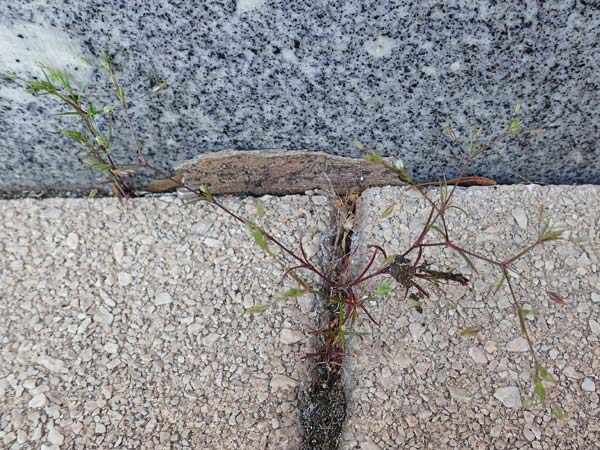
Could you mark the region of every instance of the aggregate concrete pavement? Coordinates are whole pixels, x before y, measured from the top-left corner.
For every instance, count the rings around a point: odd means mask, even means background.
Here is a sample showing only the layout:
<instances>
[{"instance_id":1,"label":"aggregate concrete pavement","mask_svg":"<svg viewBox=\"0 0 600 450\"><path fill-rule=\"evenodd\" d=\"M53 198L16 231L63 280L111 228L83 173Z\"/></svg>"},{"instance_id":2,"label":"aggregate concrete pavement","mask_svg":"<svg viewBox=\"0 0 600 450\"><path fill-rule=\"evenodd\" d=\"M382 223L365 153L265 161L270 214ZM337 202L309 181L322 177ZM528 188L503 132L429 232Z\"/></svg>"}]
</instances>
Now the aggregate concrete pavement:
<instances>
[{"instance_id":1,"label":"aggregate concrete pavement","mask_svg":"<svg viewBox=\"0 0 600 450\"><path fill-rule=\"evenodd\" d=\"M304 295L297 300L274 300L282 273L256 245L243 224L237 223L208 204L196 204L184 207L173 197L130 200L121 205L116 199L81 199L17 200L0 202L2 225L0 236L0 448L7 449L43 448L47 450L68 449L279 449L296 448L300 439L296 387L305 377L305 365L298 360L312 348L305 332L314 323L310 296ZM265 216L261 220L282 242L292 243L301 238L309 255L319 258L321 236L329 230L329 214L322 197L292 196L283 198L263 197ZM226 199L225 203L235 211L256 219L256 199ZM253 316L245 313L247 308L262 303L276 303L267 313Z\"/></svg>"},{"instance_id":2,"label":"aggregate concrete pavement","mask_svg":"<svg viewBox=\"0 0 600 450\"><path fill-rule=\"evenodd\" d=\"M310 295L283 302L273 299L282 273L249 237L246 228L205 204L182 207L179 200L168 196L132 200L122 204L113 199L25 199L0 202L0 447L8 449L42 448L47 450L108 448L155 449L297 449L300 441L297 388L308 372L300 356L314 349L306 332L315 321ZM478 276L459 258L447 253L428 255L431 262L456 267L471 279L470 286L431 289L431 299L422 302L423 313L401 301L402 288L370 308L382 327L362 320L358 329L368 335L353 339L346 372L351 395L342 449L370 450L464 448L588 449L600 442L599 405L600 341L600 188L591 186L569 187L516 186L459 189L455 201L468 215L454 209L448 221L461 245L491 255L511 255L534 237L539 203L574 238L584 239L586 251L566 243L551 244L518 262L518 294L536 314L526 317L541 361L559 381L547 384L547 407L531 401L531 367L505 287L496 295L491 295L497 275L490 266L478 265ZM356 268L368 255L364 245L381 243L389 253L399 252L414 237L427 214L426 204L414 194L397 187L365 190L357 205L354 242L361 246L355 258ZM310 256L320 257L322 237L331 231L329 204L322 196L263 197L265 225L286 243L302 239ZM257 198L225 198L232 209L256 217ZM567 306L554 305L543 291L552 289L567 297ZM245 315L246 308L265 303L277 303L263 315ZM565 412L565 421L553 418L551 405L559 403ZM466 327L481 327L475 336L460 337ZM393 204L393 215L382 220L380 213ZM363 287L364 294L378 283Z\"/></svg>"},{"instance_id":3,"label":"aggregate concrete pavement","mask_svg":"<svg viewBox=\"0 0 600 450\"><path fill-rule=\"evenodd\" d=\"M456 242L468 249L501 259L513 255L535 239L540 204L545 206L547 215L573 239L582 239L585 250L565 242L550 243L518 261L515 266L520 275L515 281L516 291L525 308L536 311L526 319L539 360L557 378L557 383L546 383L546 407L532 400L532 367L526 341L522 337L506 285L497 294L493 294L499 271L489 265L474 261L479 273L475 274L460 256L439 250L426 252L427 260L443 270L448 266L456 268L472 280L469 286L442 285L440 290L423 284L430 292L431 298L422 301L422 313L402 300L405 288L397 287L387 299L371 306L370 311L382 326L375 326L364 319L357 329L368 334L351 344L356 356L348 361L351 395L343 449L379 450L406 449L597 449L600 439L600 189L595 186L559 186L543 187L530 185L458 189L454 203L465 211L450 209L447 222ZM414 191L387 187L369 189L363 193L357 205L355 244L361 247L355 267L359 267L370 254L364 247L369 244L381 244L389 254L403 253L417 237L429 212L428 203ZM546 294L545 290L556 291L567 298L564 306L553 303ZM557 420L550 411L556 403L566 412L564 421ZM471 327L480 328L480 332L470 337L462 337L460 332ZM380 281L363 286L361 294L370 293ZM383 219L380 214L392 205L393 215Z\"/></svg>"}]
</instances>

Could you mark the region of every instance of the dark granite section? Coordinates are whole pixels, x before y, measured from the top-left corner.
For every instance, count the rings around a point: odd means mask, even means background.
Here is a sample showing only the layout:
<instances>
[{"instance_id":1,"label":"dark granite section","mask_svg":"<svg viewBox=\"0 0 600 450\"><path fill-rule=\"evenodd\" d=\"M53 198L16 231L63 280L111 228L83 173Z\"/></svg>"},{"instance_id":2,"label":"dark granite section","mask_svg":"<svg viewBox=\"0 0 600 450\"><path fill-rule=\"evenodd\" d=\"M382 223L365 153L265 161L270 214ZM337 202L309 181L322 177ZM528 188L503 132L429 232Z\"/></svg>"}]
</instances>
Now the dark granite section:
<instances>
[{"instance_id":1,"label":"dark granite section","mask_svg":"<svg viewBox=\"0 0 600 450\"><path fill-rule=\"evenodd\" d=\"M133 112L151 159L168 169L175 160L188 159L205 150L282 148L317 150L346 155L358 155L351 142L355 137L387 154L402 157L418 178L427 179L455 175L451 156L457 152L441 129L451 122L462 135L481 126L491 133L506 125L508 114L517 102L522 104L525 123L532 128L544 127L549 131L540 137L510 141L471 170L504 183L521 182L521 177L553 183L600 183L599 115L600 5L598 1L407 2L399 1L264 1L260 0L140 2L83 0L32 2L22 0L0 4L0 38L10 36L11 48L0 46L0 68L24 72L39 53L31 52L32 30L45 30L46 35L65 37L54 57L59 65L75 67L77 58L58 58L70 51L92 57L105 47L113 53L126 89L131 92L149 88L164 77L172 86L156 98L143 102ZM19 95L5 79L0 82L0 165L3 169L0 191L40 187L74 189L88 186L92 180L73 158L77 151L52 129L66 120L45 114L38 100ZM99 75L79 68L82 78ZM19 35L23 36L22 58L19 54Z\"/></svg>"}]
</instances>

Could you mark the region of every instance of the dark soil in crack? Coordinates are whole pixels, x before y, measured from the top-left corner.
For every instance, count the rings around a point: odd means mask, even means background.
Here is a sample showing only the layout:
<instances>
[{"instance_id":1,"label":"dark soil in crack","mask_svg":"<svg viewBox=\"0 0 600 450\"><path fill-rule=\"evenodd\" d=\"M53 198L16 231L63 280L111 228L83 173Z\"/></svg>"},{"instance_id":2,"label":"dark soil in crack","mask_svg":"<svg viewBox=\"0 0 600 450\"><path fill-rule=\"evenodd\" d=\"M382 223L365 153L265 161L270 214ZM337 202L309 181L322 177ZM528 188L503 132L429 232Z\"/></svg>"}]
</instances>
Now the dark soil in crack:
<instances>
[{"instance_id":1,"label":"dark soil in crack","mask_svg":"<svg viewBox=\"0 0 600 450\"><path fill-rule=\"evenodd\" d=\"M301 407L300 414L301 424L305 434L302 450L337 450L346 416L346 397L339 367L322 364L317 366L313 383L304 394L304 398Z\"/></svg>"},{"instance_id":2,"label":"dark soil in crack","mask_svg":"<svg viewBox=\"0 0 600 450\"><path fill-rule=\"evenodd\" d=\"M318 361L313 371L310 386L302 392L300 406L300 420L305 435L301 450L338 450L347 411L347 399L342 374L343 356L328 356ZM326 271L330 279L337 283L344 279L350 258L352 229L346 226L349 221L354 219L355 205L357 194L341 198L336 208L335 232L331 239L331 251ZM321 322L318 327L326 326L330 330L335 329L342 302L323 301L319 305ZM323 286L323 298L346 298L346 292L330 286ZM327 344L317 338L319 351L326 353ZM334 351L343 352L343 348L333 348Z\"/></svg>"}]
</instances>

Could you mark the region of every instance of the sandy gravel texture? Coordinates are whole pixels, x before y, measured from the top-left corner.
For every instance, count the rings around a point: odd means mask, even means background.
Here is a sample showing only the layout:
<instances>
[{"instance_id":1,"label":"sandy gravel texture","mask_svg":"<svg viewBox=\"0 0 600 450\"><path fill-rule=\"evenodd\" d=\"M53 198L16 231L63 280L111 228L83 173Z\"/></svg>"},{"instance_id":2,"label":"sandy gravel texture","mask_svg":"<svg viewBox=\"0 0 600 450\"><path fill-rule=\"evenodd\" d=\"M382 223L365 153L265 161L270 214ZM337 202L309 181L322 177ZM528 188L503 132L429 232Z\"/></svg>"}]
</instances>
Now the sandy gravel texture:
<instances>
[{"instance_id":1,"label":"sandy gravel texture","mask_svg":"<svg viewBox=\"0 0 600 450\"><path fill-rule=\"evenodd\" d=\"M477 263L480 275L473 274L460 256L430 251L428 260L443 269L447 266L456 267L471 278L471 286L430 289L432 299L424 301L422 314L402 301L403 288L395 289L389 298L370 308L382 327L362 321L359 330L369 334L361 340L353 339L353 351L358 355L349 365L353 393L344 438L343 450L444 449L599 449L600 435L600 271L600 188L589 186L571 187L501 186L496 188L468 188L457 191L455 204L464 209L468 216L455 209L449 213L449 224L456 242L487 255L510 256L535 239L539 204L544 204L550 217L567 230L570 237L584 239L586 251L565 243L551 244L535 251L514 266L523 275L516 283L518 295L527 306L538 311L526 319L540 360L557 379L558 384L546 383L547 402L545 407L532 400L531 361L518 328L516 316L505 285L496 296L492 292L499 273L491 267ZM359 200L355 238L361 247L356 267L368 257L364 245L375 243L382 244L389 253L402 253L418 234L428 213L426 202L415 193L398 188L368 189ZM544 290L555 290L568 298L568 306L559 306L548 299ZM550 405L559 403L567 414L564 421L555 420ZM474 326L481 327L481 331L473 337L460 337L461 330ZM379 216L390 205L395 205L394 214L385 220ZM362 289L364 295L376 286L377 281Z\"/></svg>"},{"instance_id":2,"label":"sandy gravel texture","mask_svg":"<svg viewBox=\"0 0 600 450\"><path fill-rule=\"evenodd\" d=\"M254 243L245 227L208 205L198 204L184 207L173 197L128 200L124 205L113 199L69 199L0 201L2 224L0 247L0 449L16 449L295 449L299 441L296 386L307 374L299 358L312 347L304 332L313 324L310 296L288 301L274 299L282 273ZM302 239L309 254L319 256L321 235L330 229L328 208L323 197L292 196L283 198L263 197L266 213L262 221L285 243ZM233 210L256 218L256 198L224 200ZM269 302L288 302L288 308L278 304L259 317L245 314L246 307Z\"/></svg>"}]
</instances>

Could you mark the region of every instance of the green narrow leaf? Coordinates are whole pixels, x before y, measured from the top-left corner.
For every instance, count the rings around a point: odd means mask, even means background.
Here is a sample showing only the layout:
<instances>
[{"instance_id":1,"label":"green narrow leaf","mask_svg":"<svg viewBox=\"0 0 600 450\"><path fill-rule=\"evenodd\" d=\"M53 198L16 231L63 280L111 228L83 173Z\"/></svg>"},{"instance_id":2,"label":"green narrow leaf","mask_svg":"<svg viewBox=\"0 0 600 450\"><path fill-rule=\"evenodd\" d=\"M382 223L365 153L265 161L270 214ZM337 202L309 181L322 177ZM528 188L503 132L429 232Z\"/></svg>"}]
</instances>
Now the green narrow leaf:
<instances>
[{"instance_id":1,"label":"green narrow leaf","mask_svg":"<svg viewBox=\"0 0 600 450\"><path fill-rule=\"evenodd\" d=\"M523 318L527 318L526 317L531 315L532 316L534 315L536 311L533 309L529 309L521 307L520 306L517 310L519 315Z\"/></svg>"},{"instance_id":2,"label":"green narrow leaf","mask_svg":"<svg viewBox=\"0 0 600 450\"><path fill-rule=\"evenodd\" d=\"M264 216L265 212L265 210L264 203L260 200L258 200L256 205L257 215L259 218Z\"/></svg>"},{"instance_id":3,"label":"green narrow leaf","mask_svg":"<svg viewBox=\"0 0 600 450\"><path fill-rule=\"evenodd\" d=\"M445 179L439 181L439 190L440 202L441 208L443 208L446 202L446 200L448 192L448 187Z\"/></svg>"},{"instance_id":4,"label":"green narrow leaf","mask_svg":"<svg viewBox=\"0 0 600 450\"><path fill-rule=\"evenodd\" d=\"M352 142L355 147L360 151L364 151L366 148L364 144L359 140L358 139L354 139Z\"/></svg>"},{"instance_id":5,"label":"green narrow leaf","mask_svg":"<svg viewBox=\"0 0 600 450\"><path fill-rule=\"evenodd\" d=\"M556 382L556 380L554 377L547 369L542 366L538 366L538 372L542 379L551 382Z\"/></svg>"},{"instance_id":6,"label":"green narrow leaf","mask_svg":"<svg viewBox=\"0 0 600 450\"><path fill-rule=\"evenodd\" d=\"M479 273L475 266L468 256L463 252L459 250L457 250L458 252L475 273Z\"/></svg>"},{"instance_id":7,"label":"green narrow leaf","mask_svg":"<svg viewBox=\"0 0 600 450\"><path fill-rule=\"evenodd\" d=\"M7 78L12 79L10 80L16 81L19 79L17 75L15 73L11 72L3 72L3 75Z\"/></svg>"},{"instance_id":8,"label":"green narrow leaf","mask_svg":"<svg viewBox=\"0 0 600 450\"><path fill-rule=\"evenodd\" d=\"M394 205L392 205L388 207L380 214L380 217L383 219L389 217L393 213L394 209Z\"/></svg>"},{"instance_id":9,"label":"green narrow leaf","mask_svg":"<svg viewBox=\"0 0 600 450\"><path fill-rule=\"evenodd\" d=\"M96 142L102 147L105 148L109 147L108 146L105 140L102 136L98 135L95 138Z\"/></svg>"},{"instance_id":10,"label":"green narrow leaf","mask_svg":"<svg viewBox=\"0 0 600 450\"><path fill-rule=\"evenodd\" d=\"M520 114L522 109L521 104L517 103L515 106L515 111L514 109L515 114Z\"/></svg>"},{"instance_id":11,"label":"green narrow leaf","mask_svg":"<svg viewBox=\"0 0 600 450\"><path fill-rule=\"evenodd\" d=\"M382 156L379 153L375 152L371 152L364 158L367 160L376 163L381 163L383 160Z\"/></svg>"},{"instance_id":12,"label":"green narrow leaf","mask_svg":"<svg viewBox=\"0 0 600 450\"><path fill-rule=\"evenodd\" d=\"M444 130L452 142L453 143L457 143L458 141L458 139L454 130L449 126Z\"/></svg>"},{"instance_id":13,"label":"green narrow leaf","mask_svg":"<svg viewBox=\"0 0 600 450\"><path fill-rule=\"evenodd\" d=\"M167 83L166 81L162 81L159 85L155 86L152 90L152 93L157 93L161 91L167 87Z\"/></svg>"},{"instance_id":14,"label":"green narrow leaf","mask_svg":"<svg viewBox=\"0 0 600 450\"><path fill-rule=\"evenodd\" d=\"M207 201L213 201L214 198L207 185L201 185L199 188L199 189L204 195Z\"/></svg>"},{"instance_id":15,"label":"green narrow leaf","mask_svg":"<svg viewBox=\"0 0 600 450\"><path fill-rule=\"evenodd\" d=\"M469 337L477 335L481 330L482 329L478 326L472 326L474 327L469 327L465 329L460 332L460 336L467 337Z\"/></svg>"},{"instance_id":16,"label":"green narrow leaf","mask_svg":"<svg viewBox=\"0 0 600 450\"><path fill-rule=\"evenodd\" d=\"M266 304L262 304L264 305L258 305L251 307L246 310L246 313L251 314L258 314L262 313L266 311L270 308L270 305Z\"/></svg>"},{"instance_id":17,"label":"green narrow leaf","mask_svg":"<svg viewBox=\"0 0 600 450\"><path fill-rule=\"evenodd\" d=\"M125 101L125 94L123 89L120 85L119 87L118 85L116 93L117 97L121 103L124 103Z\"/></svg>"},{"instance_id":18,"label":"green narrow leaf","mask_svg":"<svg viewBox=\"0 0 600 450\"><path fill-rule=\"evenodd\" d=\"M497 294L506 280L506 277L504 272L502 272L499 279L496 284L495 287L493 294L493 295Z\"/></svg>"},{"instance_id":19,"label":"green narrow leaf","mask_svg":"<svg viewBox=\"0 0 600 450\"><path fill-rule=\"evenodd\" d=\"M542 203L539 208L538 221L539 222L541 223L544 217L545 213L545 207Z\"/></svg>"},{"instance_id":20,"label":"green narrow leaf","mask_svg":"<svg viewBox=\"0 0 600 450\"><path fill-rule=\"evenodd\" d=\"M103 49L100 53L100 59L99 57L101 67L108 71L111 67L111 64L110 57L107 51Z\"/></svg>"},{"instance_id":21,"label":"green narrow leaf","mask_svg":"<svg viewBox=\"0 0 600 450\"><path fill-rule=\"evenodd\" d=\"M88 199L93 199L97 196L98 192L98 190L97 189L93 189L84 197Z\"/></svg>"},{"instance_id":22,"label":"green narrow leaf","mask_svg":"<svg viewBox=\"0 0 600 450\"><path fill-rule=\"evenodd\" d=\"M203 197L194 197L196 198L188 199L186 200L185 198L183 201L184 205L188 205L204 201L206 201L207 200Z\"/></svg>"},{"instance_id":23,"label":"green narrow leaf","mask_svg":"<svg viewBox=\"0 0 600 450\"><path fill-rule=\"evenodd\" d=\"M546 221L542 226L542 230L538 239L542 242L557 240L561 239L563 236L564 230L560 229L554 224L550 221Z\"/></svg>"},{"instance_id":24,"label":"green narrow leaf","mask_svg":"<svg viewBox=\"0 0 600 450\"><path fill-rule=\"evenodd\" d=\"M275 297L283 299L283 298L287 298L296 297L301 295L308 291L298 288L291 288L289 289L284 291L276 292Z\"/></svg>"},{"instance_id":25,"label":"green narrow leaf","mask_svg":"<svg viewBox=\"0 0 600 450\"><path fill-rule=\"evenodd\" d=\"M546 396L545 389L542 382L540 378L535 378L534 381L534 392L542 404L543 402L544 404Z\"/></svg>"},{"instance_id":26,"label":"green narrow leaf","mask_svg":"<svg viewBox=\"0 0 600 450\"><path fill-rule=\"evenodd\" d=\"M60 132L63 135L77 141L82 143L85 144L87 143L87 137L82 133L78 131L74 130L61 129Z\"/></svg>"},{"instance_id":27,"label":"green narrow leaf","mask_svg":"<svg viewBox=\"0 0 600 450\"><path fill-rule=\"evenodd\" d=\"M420 312L422 312L422 306L419 300L418 300L414 298L410 298L407 300L407 304L408 306L418 310Z\"/></svg>"},{"instance_id":28,"label":"green narrow leaf","mask_svg":"<svg viewBox=\"0 0 600 450\"><path fill-rule=\"evenodd\" d=\"M552 411L554 416L559 420L563 420L565 416L565 414L563 410L560 405L556 404L553 404L552 407Z\"/></svg>"},{"instance_id":29,"label":"green narrow leaf","mask_svg":"<svg viewBox=\"0 0 600 450\"><path fill-rule=\"evenodd\" d=\"M456 205L449 205L448 208L449 209L453 208L458 210L464 214L469 218L472 219L472 216L468 213L462 208Z\"/></svg>"},{"instance_id":30,"label":"green narrow leaf","mask_svg":"<svg viewBox=\"0 0 600 450\"><path fill-rule=\"evenodd\" d=\"M101 172L108 172L110 168L110 165L102 162L93 157L89 156L88 156L81 158L81 162L87 167L94 170Z\"/></svg>"},{"instance_id":31,"label":"green narrow leaf","mask_svg":"<svg viewBox=\"0 0 600 450\"><path fill-rule=\"evenodd\" d=\"M392 278L387 278L377 287L375 291L375 295L383 297L388 295L391 289Z\"/></svg>"},{"instance_id":32,"label":"green narrow leaf","mask_svg":"<svg viewBox=\"0 0 600 450\"><path fill-rule=\"evenodd\" d=\"M67 72L63 71L43 65L39 65L46 74L50 80L56 82L64 88L68 90L72 88Z\"/></svg>"},{"instance_id":33,"label":"green narrow leaf","mask_svg":"<svg viewBox=\"0 0 600 450\"><path fill-rule=\"evenodd\" d=\"M86 57L82 56L81 55L80 59L83 63L89 66L94 66L94 64L92 60Z\"/></svg>"},{"instance_id":34,"label":"green narrow leaf","mask_svg":"<svg viewBox=\"0 0 600 450\"><path fill-rule=\"evenodd\" d=\"M440 235L445 236L445 234L443 230L438 226L434 224L432 224L428 227L431 229L432 229L440 234Z\"/></svg>"},{"instance_id":35,"label":"green narrow leaf","mask_svg":"<svg viewBox=\"0 0 600 450\"><path fill-rule=\"evenodd\" d=\"M523 126L522 122L518 119L513 119L509 125L507 131L508 134L516 134L522 131L523 127Z\"/></svg>"},{"instance_id":36,"label":"green narrow leaf","mask_svg":"<svg viewBox=\"0 0 600 450\"><path fill-rule=\"evenodd\" d=\"M260 248L267 253L271 254L268 244L267 240L262 230L256 225L250 222L246 222L247 227L251 233L255 241Z\"/></svg>"}]
</instances>

